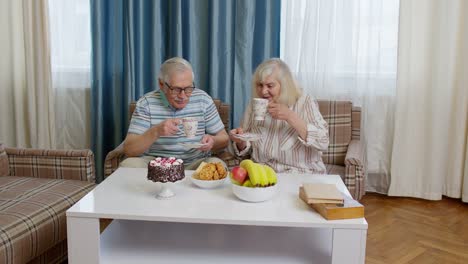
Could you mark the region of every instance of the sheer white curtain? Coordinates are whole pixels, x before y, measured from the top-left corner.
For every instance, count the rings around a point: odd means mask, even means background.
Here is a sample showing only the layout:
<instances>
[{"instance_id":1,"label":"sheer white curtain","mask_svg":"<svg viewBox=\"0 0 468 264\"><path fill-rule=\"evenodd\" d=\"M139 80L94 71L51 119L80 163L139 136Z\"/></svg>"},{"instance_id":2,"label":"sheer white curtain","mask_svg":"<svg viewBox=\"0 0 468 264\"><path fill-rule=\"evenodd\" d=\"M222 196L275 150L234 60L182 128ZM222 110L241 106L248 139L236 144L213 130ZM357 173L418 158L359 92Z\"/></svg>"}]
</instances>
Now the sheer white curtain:
<instances>
[{"instance_id":1,"label":"sheer white curtain","mask_svg":"<svg viewBox=\"0 0 468 264\"><path fill-rule=\"evenodd\" d=\"M90 8L88 0L48 0L49 4L51 43L52 73L55 98L56 126L57 127L56 138L58 148L71 149L90 148L90 78L91 56Z\"/></svg>"},{"instance_id":2,"label":"sheer white curtain","mask_svg":"<svg viewBox=\"0 0 468 264\"><path fill-rule=\"evenodd\" d=\"M15 110L15 105L18 104L24 105L24 101L26 90L26 77L25 58L22 14L23 14L23 7L21 1L9 1L1 0L0 3L0 96L0 141L11 147L20 146L26 146L26 137L27 130L19 127L24 125L24 111L19 111ZM18 126L14 121L19 121Z\"/></svg>"},{"instance_id":3,"label":"sheer white curtain","mask_svg":"<svg viewBox=\"0 0 468 264\"><path fill-rule=\"evenodd\" d=\"M468 18L468 1L464 0L441 1L435 0L409 0L401 2L397 98L395 121L395 136L389 195L418 197L426 199L439 200L445 195L454 198L462 198L463 202L468 202Z\"/></svg>"},{"instance_id":4,"label":"sheer white curtain","mask_svg":"<svg viewBox=\"0 0 468 264\"><path fill-rule=\"evenodd\" d=\"M49 24L46 0L28 1L2 1L0 3L0 46L0 91L0 138L7 146L18 147L49 148L55 148L55 135L53 99L53 94L51 86L51 68L50 57Z\"/></svg>"},{"instance_id":5,"label":"sheer white curtain","mask_svg":"<svg viewBox=\"0 0 468 264\"><path fill-rule=\"evenodd\" d=\"M398 26L399 0L388 0L282 0L281 37L281 56L296 75L304 90L318 99L351 100L354 104L362 107L362 128L361 137L367 146L368 171L367 190L386 193L388 189L393 136L393 116L395 96L396 78Z\"/></svg>"}]
</instances>

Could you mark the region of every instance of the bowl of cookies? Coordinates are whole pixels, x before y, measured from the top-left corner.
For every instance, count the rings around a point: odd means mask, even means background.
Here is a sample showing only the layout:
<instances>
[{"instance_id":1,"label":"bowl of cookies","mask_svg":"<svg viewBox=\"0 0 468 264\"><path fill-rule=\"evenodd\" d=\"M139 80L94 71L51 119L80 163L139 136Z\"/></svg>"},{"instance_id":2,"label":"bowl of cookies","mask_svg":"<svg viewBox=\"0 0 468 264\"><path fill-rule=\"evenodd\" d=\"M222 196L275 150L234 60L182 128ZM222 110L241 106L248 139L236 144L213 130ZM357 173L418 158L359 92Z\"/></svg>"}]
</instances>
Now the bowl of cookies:
<instances>
[{"instance_id":1,"label":"bowl of cookies","mask_svg":"<svg viewBox=\"0 0 468 264\"><path fill-rule=\"evenodd\" d=\"M218 162L202 162L196 170L192 175L191 179L194 184L199 187L205 189L210 189L219 187L223 185L226 181L229 172L225 164Z\"/></svg>"}]
</instances>

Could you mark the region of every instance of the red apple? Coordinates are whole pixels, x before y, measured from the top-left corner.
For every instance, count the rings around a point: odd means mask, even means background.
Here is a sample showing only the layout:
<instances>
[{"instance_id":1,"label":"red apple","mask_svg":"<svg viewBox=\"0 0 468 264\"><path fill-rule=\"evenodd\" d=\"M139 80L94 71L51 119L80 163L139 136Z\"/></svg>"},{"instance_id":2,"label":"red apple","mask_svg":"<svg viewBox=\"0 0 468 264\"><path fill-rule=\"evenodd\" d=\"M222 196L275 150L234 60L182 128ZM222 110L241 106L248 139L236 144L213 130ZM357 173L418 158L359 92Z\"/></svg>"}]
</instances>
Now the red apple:
<instances>
[{"instance_id":1,"label":"red apple","mask_svg":"<svg viewBox=\"0 0 468 264\"><path fill-rule=\"evenodd\" d=\"M247 172L244 168L237 166L232 169L231 174L232 181L236 184L241 185L246 181L248 173Z\"/></svg>"}]
</instances>

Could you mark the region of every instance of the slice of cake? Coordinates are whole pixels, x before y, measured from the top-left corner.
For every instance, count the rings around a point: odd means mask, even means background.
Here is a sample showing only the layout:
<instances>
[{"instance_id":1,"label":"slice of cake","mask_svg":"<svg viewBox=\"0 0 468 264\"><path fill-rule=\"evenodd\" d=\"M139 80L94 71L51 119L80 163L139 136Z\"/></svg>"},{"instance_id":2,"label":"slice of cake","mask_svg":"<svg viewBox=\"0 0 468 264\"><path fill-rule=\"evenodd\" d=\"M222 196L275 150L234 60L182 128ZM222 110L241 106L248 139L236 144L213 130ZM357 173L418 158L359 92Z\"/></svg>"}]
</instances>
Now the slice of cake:
<instances>
[{"instance_id":1,"label":"slice of cake","mask_svg":"<svg viewBox=\"0 0 468 264\"><path fill-rule=\"evenodd\" d=\"M151 180L155 182L175 182L181 180L185 177L184 166L184 162L180 159L176 159L175 157L165 158L158 157L148 162L148 172L147 176L148 180Z\"/></svg>"}]
</instances>

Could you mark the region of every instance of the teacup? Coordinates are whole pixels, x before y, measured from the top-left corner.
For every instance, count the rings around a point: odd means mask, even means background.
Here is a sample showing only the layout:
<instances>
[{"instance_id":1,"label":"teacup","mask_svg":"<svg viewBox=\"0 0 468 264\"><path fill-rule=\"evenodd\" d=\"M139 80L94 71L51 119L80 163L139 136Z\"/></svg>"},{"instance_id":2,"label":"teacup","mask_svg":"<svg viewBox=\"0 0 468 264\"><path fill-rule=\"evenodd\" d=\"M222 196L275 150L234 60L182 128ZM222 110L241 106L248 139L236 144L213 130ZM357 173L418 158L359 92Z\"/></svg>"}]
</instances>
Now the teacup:
<instances>
[{"instance_id":1,"label":"teacup","mask_svg":"<svg viewBox=\"0 0 468 264\"><path fill-rule=\"evenodd\" d=\"M253 104L254 120L263 120L265 119L266 111L267 113L268 100L263 98L254 98L253 100Z\"/></svg>"},{"instance_id":2,"label":"teacup","mask_svg":"<svg viewBox=\"0 0 468 264\"><path fill-rule=\"evenodd\" d=\"M182 120L182 124L184 132L187 138L191 138L195 137L198 127L198 120L194 118L183 118Z\"/></svg>"}]
</instances>

